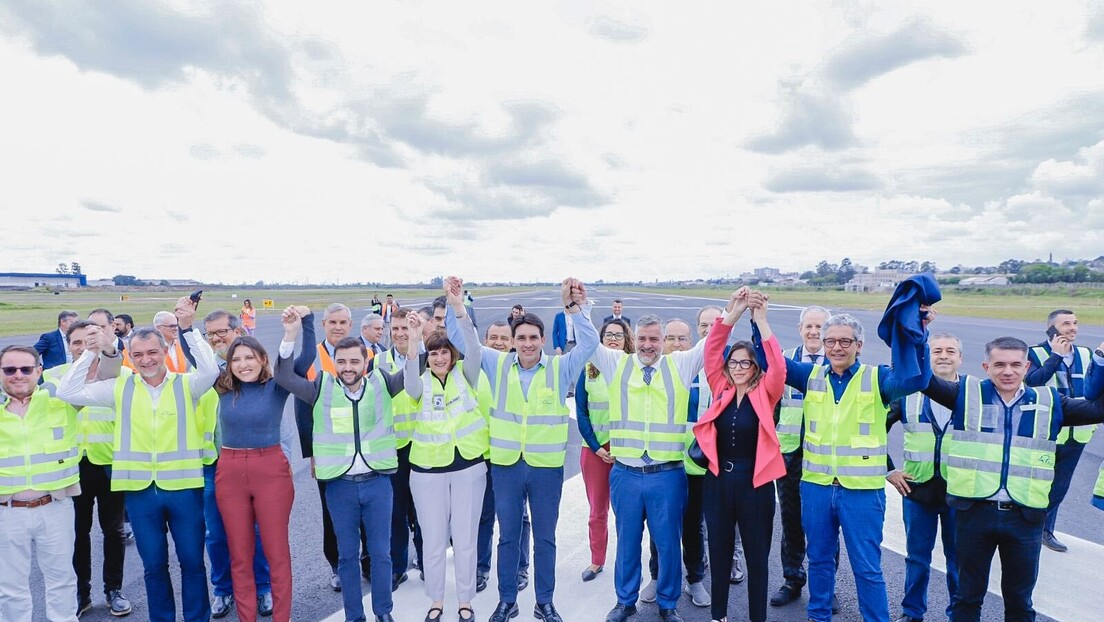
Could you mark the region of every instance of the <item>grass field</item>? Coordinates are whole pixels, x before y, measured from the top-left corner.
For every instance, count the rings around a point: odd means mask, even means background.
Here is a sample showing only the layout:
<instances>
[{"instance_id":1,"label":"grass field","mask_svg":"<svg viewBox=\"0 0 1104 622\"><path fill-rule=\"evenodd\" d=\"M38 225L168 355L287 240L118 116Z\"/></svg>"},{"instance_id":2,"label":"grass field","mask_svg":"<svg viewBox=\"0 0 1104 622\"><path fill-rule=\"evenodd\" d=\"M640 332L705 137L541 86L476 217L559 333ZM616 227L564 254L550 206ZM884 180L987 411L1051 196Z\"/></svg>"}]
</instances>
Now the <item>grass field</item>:
<instances>
[{"instance_id":1,"label":"grass field","mask_svg":"<svg viewBox=\"0 0 1104 622\"><path fill-rule=\"evenodd\" d=\"M1080 322L1085 324L1104 325L1104 290L1094 289L1071 290L1067 295L1061 295L1052 290L1014 290L995 293L976 291L962 291L948 288L943 291L943 299L936 307L937 311L946 315L1036 321L1044 321L1050 311L1060 308L1069 308L1075 311ZM800 305L817 304L831 308L844 308L877 311L884 309L890 297L890 293L858 293L833 290L779 289L765 287L773 302ZM626 288L635 291L726 298L732 289L712 288Z\"/></svg>"}]
</instances>

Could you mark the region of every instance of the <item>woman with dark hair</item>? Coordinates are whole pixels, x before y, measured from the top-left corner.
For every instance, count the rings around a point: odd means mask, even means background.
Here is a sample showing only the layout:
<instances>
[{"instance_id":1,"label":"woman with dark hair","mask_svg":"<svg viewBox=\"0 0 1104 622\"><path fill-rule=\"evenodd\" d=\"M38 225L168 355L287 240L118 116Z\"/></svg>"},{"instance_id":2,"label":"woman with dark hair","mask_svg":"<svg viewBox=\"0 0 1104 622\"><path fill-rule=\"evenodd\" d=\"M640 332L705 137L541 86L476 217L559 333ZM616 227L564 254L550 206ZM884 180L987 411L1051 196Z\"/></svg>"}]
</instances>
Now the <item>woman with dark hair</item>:
<instances>
[{"instance_id":1,"label":"woman with dark hair","mask_svg":"<svg viewBox=\"0 0 1104 622\"><path fill-rule=\"evenodd\" d=\"M480 407L478 398L482 353L477 334L463 303L461 281L451 276L444 283L448 303L455 314L464 339L465 359L460 361L458 352L441 328L425 337L426 372L419 374L419 346L422 342L423 319L417 314L409 314L410 337L404 380L405 391L415 403L410 454L411 471L410 486L423 539L423 566L426 595L432 600L425 621L436 622L441 619L444 607L446 554L450 541L453 549L459 621L466 622L475 620L471 602L476 592L477 536L487 478L487 466L483 455L489 451L489 431L484 408Z\"/></svg>"},{"instance_id":2,"label":"woman with dark hair","mask_svg":"<svg viewBox=\"0 0 1104 622\"><path fill-rule=\"evenodd\" d=\"M253 565L255 544L255 525L259 526L262 545L270 566L274 621L286 622L291 619L292 587L291 562L288 531L294 491L290 465L280 445L283 410L290 391L274 381L267 351L254 336L240 336L228 347L226 365L215 385L218 396L217 415L221 432L221 447L215 475L215 495L225 528L230 555L233 590L239 621L254 622L257 618L257 596Z\"/></svg>"},{"instance_id":3,"label":"woman with dark hair","mask_svg":"<svg viewBox=\"0 0 1104 622\"><path fill-rule=\"evenodd\" d=\"M772 482L786 473L775 430L774 410L782 395L786 372L782 351L767 322L767 297L759 292L751 292L745 287L733 293L725 315L717 319L705 342L705 372L715 400L692 430L708 462L704 485L704 512L709 535L709 551L711 578L712 617L715 622L726 622L729 596L729 571L734 550L735 528L739 528L746 556L749 614L751 622L764 622L766 618L769 555L775 508L775 492ZM760 333L767 364L766 372L758 366L754 345L746 340L734 343L726 355L724 350L732 327L746 309L751 309L753 321Z\"/></svg>"},{"instance_id":4,"label":"woman with dark hair","mask_svg":"<svg viewBox=\"0 0 1104 622\"><path fill-rule=\"evenodd\" d=\"M588 524L591 564L582 571L582 581L591 581L604 569L608 539L608 515L610 504L609 476L614 460L609 451L609 414L608 385L599 375L598 369L588 362L577 381L575 398L578 427L585 445L580 452L580 465L590 510ZM635 352L632 332L623 319L610 319L603 324L599 332L602 344L607 347L622 350L629 355Z\"/></svg>"},{"instance_id":5,"label":"woman with dark hair","mask_svg":"<svg viewBox=\"0 0 1104 622\"><path fill-rule=\"evenodd\" d=\"M245 299L239 316L241 320L243 328L248 336L253 336L255 332L256 322L256 311L252 304L250 299Z\"/></svg>"}]
</instances>

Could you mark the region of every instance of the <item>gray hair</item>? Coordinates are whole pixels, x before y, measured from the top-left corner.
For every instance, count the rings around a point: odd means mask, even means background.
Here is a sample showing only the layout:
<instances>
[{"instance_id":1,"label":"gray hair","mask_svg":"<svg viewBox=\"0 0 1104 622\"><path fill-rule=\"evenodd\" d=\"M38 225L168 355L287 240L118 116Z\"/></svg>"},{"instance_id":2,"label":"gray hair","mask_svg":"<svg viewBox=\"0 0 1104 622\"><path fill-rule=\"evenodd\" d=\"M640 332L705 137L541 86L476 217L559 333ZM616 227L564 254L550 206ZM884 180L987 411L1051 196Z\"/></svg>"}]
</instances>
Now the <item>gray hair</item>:
<instances>
[{"instance_id":1,"label":"gray hair","mask_svg":"<svg viewBox=\"0 0 1104 622\"><path fill-rule=\"evenodd\" d=\"M836 326L845 326L850 327L853 331L854 339L859 342L864 342L864 330L862 324L855 318L849 314L840 314L829 317L823 327L826 332L829 327Z\"/></svg>"},{"instance_id":2,"label":"gray hair","mask_svg":"<svg viewBox=\"0 0 1104 622\"><path fill-rule=\"evenodd\" d=\"M929 343L937 339L947 339L954 340L957 344L958 349L961 354L963 348L961 340L955 335L951 333L947 332L942 332L932 335L929 339Z\"/></svg>"},{"instance_id":3,"label":"gray hair","mask_svg":"<svg viewBox=\"0 0 1104 622\"><path fill-rule=\"evenodd\" d=\"M832 316L831 312L827 309L821 306L816 305L812 305L804 308L800 314L799 319L799 325L803 324L806 317L809 313L822 313L826 319L830 319Z\"/></svg>"},{"instance_id":4,"label":"gray hair","mask_svg":"<svg viewBox=\"0 0 1104 622\"><path fill-rule=\"evenodd\" d=\"M663 329L665 334L666 334L670 325L674 323L681 323L685 325L689 331L691 328L690 324L686 321L682 319L678 318L673 318L665 321L663 325Z\"/></svg>"},{"instance_id":5,"label":"gray hair","mask_svg":"<svg viewBox=\"0 0 1104 622\"><path fill-rule=\"evenodd\" d=\"M638 318L635 329L638 333L640 329L652 326L660 326L663 335L665 336L666 334L665 326L657 316L652 314L648 314Z\"/></svg>"},{"instance_id":6,"label":"gray hair","mask_svg":"<svg viewBox=\"0 0 1104 622\"><path fill-rule=\"evenodd\" d=\"M224 318L228 320L228 325L231 330L236 330L240 328L242 324L239 317L223 309L214 309L204 317L203 321L205 325L219 320Z\"/></svg>"},{"instance_id":7,"label":"gray hair","mask_svg":"<svg viewBox=\"0 0 1104 622\"><path fill-rule=\"evenodd\" d=\"M378 319L382 322L384 318L379 314L374 312L370 312L363 318L360 324L361 328L368 326L372 322Z\"/></svg>"},{"instance_id":8,"label":"gray hair","mask_svg":"<svg viewBox=\"0 0 1104 622\"><path fill-rule=\"evenodd\" d=\"M724 311L722 307L715 305L706 305L701 308L697 313L695 320L696 325L701 323L701 317L706 311L713 310L720 312L723 316Z\"/></svg>"},{"instance_id":9,"label":"gray hair","mask_svg":"<svg viewBox=\"0 0 1104 622\"><path fill-rule=\"evenodd\" d=\"M152 336L155 337L162 349L167 349L168 345L167 341L159 330L153 327L143 327L139 328L135 328L131 336L131 343L137 340L147 339Z\"/></svg>"},{"instance_id":10,"label":"gray hair","mask_svg":"<svg viewBox=\"0 0 1104 622\"><path fill-rule=\"evenodd\" d=\"M489 333L489 329L492 327L503 327L510 328L510 323L504 320L496 320L487 326L484 333L484 339Z\"/></svg>"},{"instance_id":11,"label":"gray hair","mask_svg":"<svg viewBox=\"0 0 1104 622\"><path fill-rule=\"evenodd\" d=\"M341 303L331 303L324 311L322 318L324 322L331 314L342 312L347 313L351 319L352 316L349 307Z\"/></svg>"},{"instance_id":12,"label":"gray hair","mask_svg":"<svg viewBox=\"0 0 1104 622\"><path fill-rule=\"evenodd\" d=\"M160 311L155 314L153 321L153 325L157 326L161 325L161 321L170 318L175 322L176 318L172 312L164 311Z\"/></svg>"}]
</instances>

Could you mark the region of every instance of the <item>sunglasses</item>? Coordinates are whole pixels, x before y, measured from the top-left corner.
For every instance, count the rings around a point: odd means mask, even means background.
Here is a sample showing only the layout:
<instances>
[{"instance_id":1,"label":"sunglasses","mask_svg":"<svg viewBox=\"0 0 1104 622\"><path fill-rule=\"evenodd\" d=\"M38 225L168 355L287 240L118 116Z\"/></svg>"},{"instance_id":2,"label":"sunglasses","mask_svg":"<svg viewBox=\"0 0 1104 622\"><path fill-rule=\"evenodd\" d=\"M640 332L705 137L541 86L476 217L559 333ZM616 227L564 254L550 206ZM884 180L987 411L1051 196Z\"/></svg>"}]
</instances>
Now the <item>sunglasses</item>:
<instances>
[{"instance_id":1,"label":"sunglasses","mask_svg":"<svg viewBox=\"0 0 1104 622\"><path fill-rule=\"evenodd\" d=\"M5 376L13 376L18 372L25 376L29 376L36 370L36 366L5 366L0 368Z\"/></svg>"}]
</instances>

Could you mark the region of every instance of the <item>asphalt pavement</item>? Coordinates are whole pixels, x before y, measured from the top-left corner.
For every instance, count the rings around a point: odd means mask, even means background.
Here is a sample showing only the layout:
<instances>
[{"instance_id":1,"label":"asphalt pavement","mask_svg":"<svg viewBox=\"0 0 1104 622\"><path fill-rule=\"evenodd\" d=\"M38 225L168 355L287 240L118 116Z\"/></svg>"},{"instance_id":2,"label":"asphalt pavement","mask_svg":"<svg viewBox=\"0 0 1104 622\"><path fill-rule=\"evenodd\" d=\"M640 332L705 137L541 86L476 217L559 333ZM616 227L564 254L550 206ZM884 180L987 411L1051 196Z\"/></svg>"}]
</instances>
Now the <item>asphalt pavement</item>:
<instances>
[{"instance_id":1,"label":"asphalt pavement","mask_svg":"<svg viewBox=\"0 0 1104 622\"><path fill-rule=\"evenodd\" d=\"M1088 503L1104 451L1104 443L1097 435L1085 450L1058 521L1059 538L1071 546L1070 553L1058 554L1044 549L1035 600L1040 620L1097 620L1104 609L1104 595L1095 580L1104 561L1104 534L1100 528L1102 515ZM607 569L595 580L584 584L578 575L590 560L586 535L587 505L578 468L581 439L572 425L559 525L556 604L568 622L601 621L615 602L613 586L614 532L613 528ZM320 497L305 460L294 459L296 495L291 518L294 589L294 621L343 620L340 595L329 589L330 570L321 552ZM1013 335L1032 343L1042 340L1044 323L939 316L932 332L952 332L963 341L967 373L980 374L984 343L996 336ZM682 318L693 324L698 310L705 304L723 304L724 300L592 288L589 294L596 304L591 318L599 325L616 297L624 301L626 315L633 319L650 312L663 319ZM883 550L883 567L893 620L899 613L904 580L904 537L898 494L888 488ZM542 317L546 325L550 350L552 318L561 308L559 291L542 290L476 298L475 317L480 326L507 315L515 302ZM415 569L395 593L395 618L400 622L423 619L429 603ZM135 603L131 619L148 619L140 560L132 544L127 551L123 592ZM843 550L836 588L842 607L835 620L860 620L853 577ZM867 363L889 363L888 348L875 337L878 312L850 311L868 330L861 358ZM798 306L771 305L770 321L784 348L797 345ZM929 619L941 619L948 602L944 576L936 569L929 590ZM256 335L273 353L282 334L276 311L259 317ZM999 562L994 560L995 571L982 619L990 622L1003 619L1003 606L999 593ZM797 603L768 610L769 619L787 622L805 620L806 592ZM731 621L746 619L746 586L738 585L732 588L729 608ZM491 586L474 600L477 620L485 620L497 601L493 577ZM778 552L780 529L776 515L769 583L772 591L782 581ZM684 594L678 609L688 622L708 622L710 609L695 607ZM94 607L81 620L100 621L113 619L98 596L103 586L93 580ZM1104 326L1082 326L1078 343L1095 347L1104 340ZM42 577L35 569L31 587L36 607L34 621L44 620ZM93 527L93 578L100 577L102 554L97 527ZM532 615L533 586L519 596L523 620ZM449 593L443 621L457 620L450 568ZM635 622L659 620L655 605L642 605ZM891 453L901 455L901 431L895 428L890 441ZM15 343L33 343L37 336L0 338L0 346ZM740 338L751 334L745 319L733 331ZM417 307L427 303L429 299L399 301L400 305ZM354 309L354 324L369 310ZM934 567L942 570L942 558L937 551ZM180 572L170 555L175 582ZM296 303L290 299L277 301L280 305ZM292 417L290 403L284 416ZM236 621L236 612L224 619Z\"/></svg>"}]
</instances>

